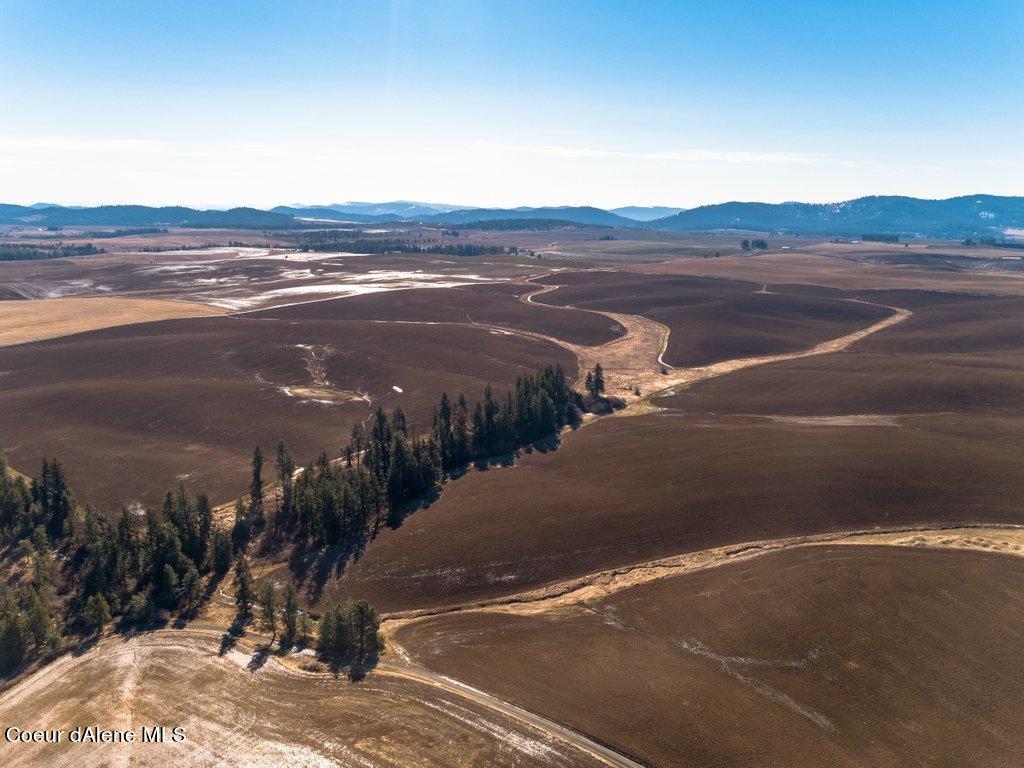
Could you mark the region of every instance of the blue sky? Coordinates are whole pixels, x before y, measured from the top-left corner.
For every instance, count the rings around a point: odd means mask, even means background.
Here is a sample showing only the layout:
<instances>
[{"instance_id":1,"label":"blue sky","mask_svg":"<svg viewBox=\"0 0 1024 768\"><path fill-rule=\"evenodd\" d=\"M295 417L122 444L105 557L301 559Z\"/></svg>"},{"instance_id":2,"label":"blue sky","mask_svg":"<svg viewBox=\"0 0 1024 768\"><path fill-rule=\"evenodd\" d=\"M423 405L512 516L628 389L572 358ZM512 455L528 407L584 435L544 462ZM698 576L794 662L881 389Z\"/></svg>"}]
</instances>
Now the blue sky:
<instances>
[{"instance_id":1,"label":"blue sky","mask_svg":"<svg viewBox=\"0 0 1024 768\"><path fill-rule=\"evenodd\" d=\"M700 2L655 3L409 2L39 2L0 0L0 200L10 202L253 204L407 198L484 205L553 204L662 204L688 206L732 199L827 201L875 193L937 197L969 193L1024 194L1024 45L1024 5L1019 2Z\"/></svg>"}]
</instances>

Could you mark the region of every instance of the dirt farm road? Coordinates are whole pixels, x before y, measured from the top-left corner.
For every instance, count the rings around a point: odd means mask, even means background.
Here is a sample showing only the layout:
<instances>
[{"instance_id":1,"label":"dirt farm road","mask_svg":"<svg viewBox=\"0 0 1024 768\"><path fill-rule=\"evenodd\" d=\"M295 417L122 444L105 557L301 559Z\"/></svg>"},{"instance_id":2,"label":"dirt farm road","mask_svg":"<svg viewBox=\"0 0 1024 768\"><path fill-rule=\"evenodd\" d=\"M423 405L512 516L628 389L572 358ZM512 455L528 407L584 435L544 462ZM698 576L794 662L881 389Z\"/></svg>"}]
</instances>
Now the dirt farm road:
<instances>
[{"instance_id":1,"label":"dirt farm road","mask_svg":"<svg viewBox=\"0 0 1024 768\"><path fill-rule=\"evenodd\" d=\"M893 314L870 326L796 352L733 359L690 368L676 368L664 362L663 357L668 345L670 328L645 316L576 308L551 304L546 306L577 312L584 311L603 315L627 329L625 335L597 347L572 344L550 336L540 336L574 353L579 361L580 377L599 362L603 367L608 393L623 398L628 405L647 402L651 398L679 386L687 386L703 380L720 376L750 367L838 352L867 337L904 321L913 314L908 309L851 299L847 301L891 310ZM532 304L534 297L557 290L561 286L545 285L519 297L522 302ZM643 410L627 408L620 415L635 415Z\"/></svg>"},{"instance_id":2,"label":"dirt farm road","mask_svg":"<svg viewBox=\"0 0 1024 768\"><path fill-rule=\"evenodd\" d=\"M415 665L403 663L383 662L375 669L380 672L410 678L461 696L520 721L524 722L585 752L612 768L643 768L642 764L634 761L568 728L456 680Z\"/></svg>"},{"instance_id":3,"label":"dirt farm road","mask_svg":"<svg viewBox=\"0 0 1024 768\"><path fill-rule=\"evenodd\" d=\"M397 629L412 623L437 616L479 611L527 615L542 614L603 599L623 590L663 579L752 559L789 549L836 545L876 545L910 548L956 549L1024 557L1024 526L1005 525L914 526L843 531L742 542L625 565L556 582L531 590L471 603L383 614L382 629L390 641Z\"/></svg>"},{"instance_id":4,"label":"dirt farm road","mask_svg":"<svg viewBox=\"0 0 1024 768\"><path fill-rule=\"evenodd\" d=\"M516 744L538 738L555 747L559 765L602 765L611 768L642 768L642 765L568 728L443 675L398 659L379 662L367 680L377 679L364 690L361 683L333 681L329 673L304 671L296 664L303 656L290 656L291 664L271 655L258 665L253 662L267 638L250 630L227 653L217 653L226 629L218 624L199 619L180 629L164 629L132 637L108 636L83 654L66 654L0 695L0 719L13 723L19 714L54 727L68 726L58 702L50 702L46 696L64 685L87 686L90 703L85 709L97 718L100 710L123 728L149 717L158 721L169 713L159 704L154 711L152 702L162 695L149 684L143 684L131 667L142 662L156 668L166 667L171 677L163 684L173 689L176 665L187 659L221 680L220 686L239 686L257 696L257 684L269 689L306 690L310 684L327 686L322 695L341 695L350 685L352 695L336 700L335 706L361 707L364 696L372 696L380 689L400 691L411 685L434 691L438 702L423 697L427 711L445 711L444 701L461 700L455 720L469 717L483 730L499 740L509 740L514 752ZM325 755L316 751L316 744L295 744L295 754L287 759L277 751L286 747L272 722L261 723L258 718L245 726L250 738L228 747L230 760L248 764L294 766L324 763ZM208 749L224 747L222 731L229 721L204 723L203 707L212 708L207 714L215 720L216 702L194 691L196 711L189 721L189 753L163 755L168 764L199 764L214 756ZM115 745L104 752L102 745L73 759L70 764L81 764L79 758L126 766L139 760L150 765L159 758L140 745ZM541 765L540 756L526 749L514 760L516 765ZM15 764L59 757L57 751L46 755L18 755ZM348 753L352 765L376 765ZM0 750L0 763L16 756ZM111 675L123 683L110 687ZM444 727L446 714L433 727ZM172 697L188 695L179 690Z\"/></svg>"}]
</instances>

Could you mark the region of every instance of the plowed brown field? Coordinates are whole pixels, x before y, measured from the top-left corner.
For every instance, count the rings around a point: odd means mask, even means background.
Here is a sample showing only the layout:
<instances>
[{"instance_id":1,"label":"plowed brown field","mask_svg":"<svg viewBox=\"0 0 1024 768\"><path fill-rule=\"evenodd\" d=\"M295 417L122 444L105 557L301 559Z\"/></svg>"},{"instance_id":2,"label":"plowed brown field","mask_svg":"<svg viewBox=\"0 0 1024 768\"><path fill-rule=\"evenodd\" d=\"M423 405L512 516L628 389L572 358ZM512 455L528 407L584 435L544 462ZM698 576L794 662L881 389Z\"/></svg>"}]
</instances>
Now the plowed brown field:
<instances>
[{"instance_id":1,"label":"plowed brown field","mask_svg":"<svg viewBox=\"0 0 1024 768\"><path fill-rule=\"evenodd\" d=\"M246 316L181 320L118 327L0 350L0 441L14 466L32 472L44 456L58 456L68 469L72 485L83 499L105 508L135 501L153 504L179 478L223 501L246 489L247 457L258 442L266 450L283 437L299 461L308 461L323 449L336 456L354 424L366 418L379 404L389 409L402 404L415 426L427 429L431 411L443 391L479 397L488 381L500 392L523 373L556 362L575 375L576 356L549 342L467 325L428 325L341 321L324 322L262 319ZM310 372L313 361L326 377L326 385Z\"/></svg>"},{"instance_id":2,"label":"plowed brown field","mask_svg":"<svg viewBox=\"0 0 1024 768\"><path fill-rule=\"evenodd\" d=\"M536 615L472 612L421 620L399 630L397 639L416 661L553 717L647 764L658 766L849 766L1008 766L1024 751L1024 710L1019 705L1018 681L1024 673L1019 647L1024 640L1024 559L1004 555L870 546L817 546L785 551L639 586L583 605Z\"/></svg>"}]
</instances>

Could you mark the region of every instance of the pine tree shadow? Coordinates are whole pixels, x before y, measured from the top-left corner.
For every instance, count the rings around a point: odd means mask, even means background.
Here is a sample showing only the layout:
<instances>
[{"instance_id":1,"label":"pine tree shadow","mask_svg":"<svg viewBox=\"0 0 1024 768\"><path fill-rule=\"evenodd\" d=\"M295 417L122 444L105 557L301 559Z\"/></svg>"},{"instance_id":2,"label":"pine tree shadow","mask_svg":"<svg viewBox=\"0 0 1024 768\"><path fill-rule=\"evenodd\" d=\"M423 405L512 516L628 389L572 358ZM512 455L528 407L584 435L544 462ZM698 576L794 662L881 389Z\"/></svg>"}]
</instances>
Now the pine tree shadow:
<instances>
[{"instance_id":1,"label":"pine tree shadow","mask_svg":"<svg viewBox=\"0 0 1024 768\"><path fill-rule=\"evenodd\" d=\"M373 653L360 656L339 654L318 654L319 660L326 664L330 672L334 677L338 678L344 675L352 682L361 682L379 663L379 653Z\"/></svg>"},{"instance_id":2,"label":"pine tree shadow","mask_svg":"<svg viewBox=\"0 0 1024 768\"><path fill-rule=\"evenodd\" d=\"M507 468L513 466L519 454L518 450L511 450L475 460L471 465L467 465L466 471L472 468L478 471L486 471L492 467L498 467Z\"/></svg>"},{"instance_id":3,"label":"pine tree shadow","mask_svg":"<svg viewBox=\"0 0 1024 768\"><path fill-rule=\"evenodd\" d=\"M332 579L336 580L342 577L349 560L358 560L364 551L367 543L367 537L363 536L348 542L317 550L296 550L289 560L289 568L299 584L306 584L306 592L311 602L318 602L328 580Z\"/></svg>"},{"instance_id":4,"label":"pine tree shadow","mask_svg":"<svg viewBox=\"0 0 1024 768\"><path fill-rule=\"evenodd\" d=\"M73 657L78 657L86 653L94 647L98 643L100 636L94 633L85 638L82 642L72 648L70 652Z\"/></svg>"},{"instance_id":5,"label":"pine tree shadow","mask_svg":"<svg viewBox=\"0 0 1024 768\"><path fill-rule=\"evenodd\" d=\"M537 441L532 444L532 447L540 453L545 454L552 452L557 451L561 445L561 439L559 435L551 435Z\"/></svg>"},{"instance_id":6,"label":"pine tree shadow","mask_svg":"<svg viewBox=\"0 0 1024 768\"><path fill-rule=\"evenodd\" d=\"M379 659L377 652L354 660L350 664L348 670L348 677L353 682L360 682L377 666Z\"/></svg>"},{"instance_id":7,"label":"pine tree shadow","mask_svg":"<svg viewBox=\"0 0 1024 768\"><path fill-rule=\"evenodd\" d=\"M421 496L391 511L386 522L388 528L393 529L399 528L406 519L417 511L428 508L440 497L440 492L438 488L434 488Z\"/></svg>"},{"instance_id":8,"label":"pine tree shadow","mask_svg":"<svg viewBox=\"0 0 1024 768\"><path fill-rule=\"evenodd\" d=\"M255 673L265 665L271 653L273 642L272 640L267 643L256 647L255 652L247 665L247 669L252 673Z\"/></svg>"},{"instance_id":9,"label":"pine tree shadow","mask_svg":"<svg viewBox=\"0 0 1024 768\"><path fill-rule=\"evenodd\" d=\"M219 651L219 655L223 656L233 649L237 643L238 638L244 635L248 617L236 617L232 624L222 636Z\"/></svg>"},{"instance_id":10,"label":"pine tree shadow","mask_svg":"<svg viewBox=\"0 0 1024 768\"><path fill-rule=\"evenodd\" d=\"M207 604L216 593L226 574L219 574L214 571L211 576L201 596L194 605L180 612L173 623L174 629L181 629L186 627L188 623L197 618L199 612L202 607Z\"/></svg>"},{"instance_id":11,"label":"pine tree shadow","mask_svg":"<svg viewBox=\"0 0 1024 768\"><path fill-rule=\"evenodd\" d=\"M264 535L260 537L259 550L259 555L271 555L279 553L284 549L287 544L287 537L284 531L279 528L268 527Z\"/></svg>"}]
</instances>

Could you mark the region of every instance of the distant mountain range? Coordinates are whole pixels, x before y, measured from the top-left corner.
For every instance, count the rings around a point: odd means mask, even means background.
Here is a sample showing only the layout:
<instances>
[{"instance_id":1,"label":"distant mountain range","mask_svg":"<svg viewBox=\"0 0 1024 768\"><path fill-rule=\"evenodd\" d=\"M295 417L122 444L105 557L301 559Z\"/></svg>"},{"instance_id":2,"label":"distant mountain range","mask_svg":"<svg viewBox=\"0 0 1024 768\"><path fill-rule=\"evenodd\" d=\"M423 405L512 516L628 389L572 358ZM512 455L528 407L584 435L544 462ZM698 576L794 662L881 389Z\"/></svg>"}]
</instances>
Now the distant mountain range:
<instances>
[{"instance_id":1,"label":"distant mountain range","mask_svg":"<svg viewBox=\"0 0 1024 768\"><path fill-rule=\"evenodd\" d=\"M8 224L41 227L82 226L170 226L200 228L237 228L280 229L295 228L303 225L290 215L243 207L224 210L199 210L181 206L155 207L132 205L117 205L75 208L57 206L41 208L27 206L0 204L0 224Z\"/></svg>"},{"instance_id":2,"label":"distant mountain range","mask_svg":"<svg viewBox=\"0 0 1024 768\"><path fill-rule=\"evenodd\" d=\"M741 230L755 232L783 232L795 234L846 235L877 233L959 238L968 235L996 234L1008 228L1024 228L1024 198L977 194L940 200L895 196L871 196L834 204L730 202L687 209L656 207L626 207L609 210L586 206L560 206L505 208L461 208L449 205L398 201L387 203L350 203L319 206L279 206L268 211L251 208L235 208L227 210L200 210L184 207L155 207L128 205L73 208L40 204L29 206L0 204L0 224L42 227L77 226L172 226L202 228L222 227L268 229L305 228L328 222L360 225L399 221L453 226L507 220L521 226L530 221L556 221L591 226L697 231Z\"/></svg>"},{"instance_id":3,"label":"distant mountain range","mask_svg":"<svg viewBox=\"0 0 1024 768\"><path fill-rule=\"evenodd\" d=\"M542 207L536 208L524 207L512 209L490 208L479 208L441 213L426 217L421 217L420 221L450 224L461 224L482 221L507 220L553 220L568 221L576 224L615 227L636 227L638 222L602 209L586 206L575 207L566 206L562 207Z\"/></svg>"},{"instance_id":4,"label":"distant mountain range","mask_svg":"<svg viewBox=\"0 0 1024 768\"><path fill-rule=\"evenodd\" d=\"M991 232L1024 225L1024 197L1004 197L979 194L939 200L933 200L896 196L871 196L834 204L785 203L775 204L734 202L698 207L646 224L659 229L698 231L729 229L757 231L782 231L794 233L837 234L885 233L910 235L962 237L967 234Z\"/></svg>"},{"instance_id":5,"label":"distant mountain range","mask_svg":"<svg viewBox=\"0 0 1024 768\"><path fill-rule=\"evenodd\" d=\"M686 209L673 207L657 206L637 207L639 206L627 206L623 207L610 209L610 212L623 217L643 222L650 221L671 216L681 212Z\"/></svg>"},{"instance_id":6,"label":"distant mountain range","mask_svg":"<svg viewBox=\"0 0 1024 768\"><path fill-rule=\"evenodd\" d=\"M481 208L397 201L390 203L352 203L321 206L280 206L273 208L272 212L292 215L298 218L316 221L333 221L355 223L376 223L399 220L456 224L490 220L531 219L570 221L574 223L603 226L633 226L639 221L647 221L679 212L679 208L636 208L622 209L640 213L632 216L593 207L553 207Z\"/></svg>"},{"instance_id":7,"label":"distant mountain range","mask_svg":"<svg viewBox=\"0 0 1024 768\"><path fill-rule=\"evenodd\" d=\"M466 210L472 207L446 204L424 203L409 201L394 201L382 203L352 202L326 205L308 205L296 204L270 209L274 212L284 213L301 212L292 214L303 217L356 221L375 221L416 218L454 211ZM335 214L343 214L346 218L337 218Z\"/></svg>"}]
</instances>

